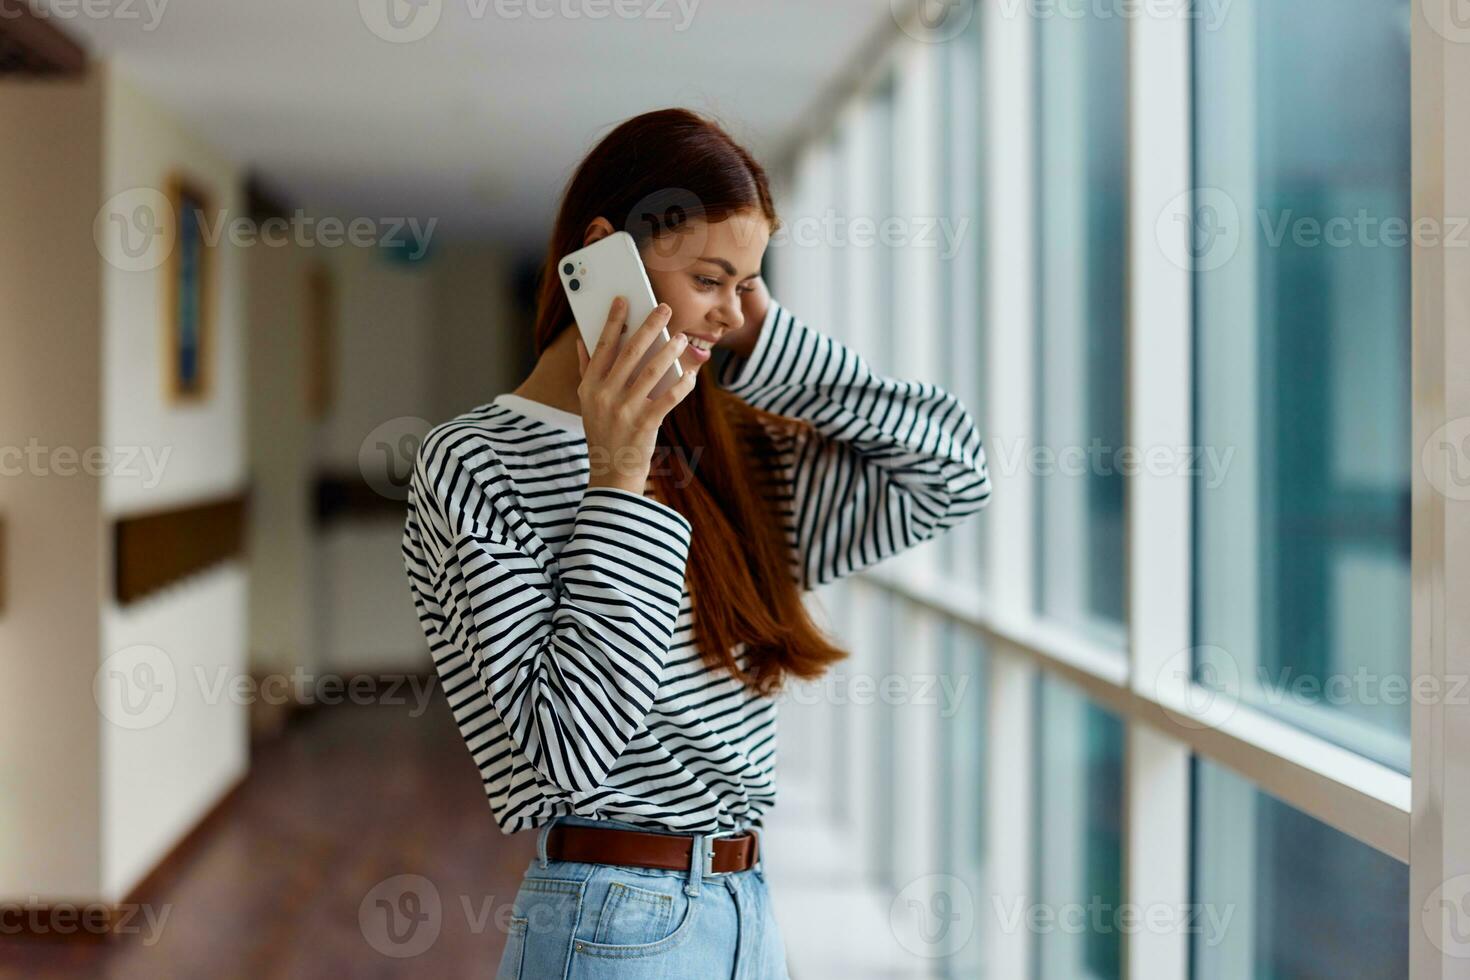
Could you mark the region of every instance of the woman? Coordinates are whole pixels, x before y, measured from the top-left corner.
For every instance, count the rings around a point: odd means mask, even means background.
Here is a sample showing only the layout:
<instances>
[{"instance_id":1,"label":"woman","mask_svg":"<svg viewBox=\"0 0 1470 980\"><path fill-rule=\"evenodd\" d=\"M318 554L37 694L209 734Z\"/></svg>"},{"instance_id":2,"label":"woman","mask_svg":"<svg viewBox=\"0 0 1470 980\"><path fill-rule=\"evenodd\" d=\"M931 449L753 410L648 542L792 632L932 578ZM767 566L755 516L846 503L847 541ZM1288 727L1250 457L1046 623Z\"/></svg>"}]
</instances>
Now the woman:
<instances>
[{"instance_id":1,"label":"woman","mask_svg":"<svg viewBox=\"0 0 1470 980\"><path fill-rule=\"evenodd\" d=\"M785 977L783 944L770 910L757 834L774 799L775 697L790 678L816 678L843 655L812 622L801 593L927 540L983 507L990 495L984 451L970 416L952 395L932 385L877 376L857 353L803 324L769 296L758 271L776 219L764 170L717 125L683 109L645 113L618 126L581 163L565 191L543 269L535 328L538 362L522 386L429 431L415 463L403 544L413 599L456 721L480 769L494 818L505 833L538 827L537 850L515 899L499 977ZM616 348L624 317L616 302L590 353L573 324L554 265L558 257L620 229L634 234L660 306ZM631 370L664 327L672 338L644 375ZM658 399L647 396L677 356L685 375Z\"/></svg>"}]
</instances>

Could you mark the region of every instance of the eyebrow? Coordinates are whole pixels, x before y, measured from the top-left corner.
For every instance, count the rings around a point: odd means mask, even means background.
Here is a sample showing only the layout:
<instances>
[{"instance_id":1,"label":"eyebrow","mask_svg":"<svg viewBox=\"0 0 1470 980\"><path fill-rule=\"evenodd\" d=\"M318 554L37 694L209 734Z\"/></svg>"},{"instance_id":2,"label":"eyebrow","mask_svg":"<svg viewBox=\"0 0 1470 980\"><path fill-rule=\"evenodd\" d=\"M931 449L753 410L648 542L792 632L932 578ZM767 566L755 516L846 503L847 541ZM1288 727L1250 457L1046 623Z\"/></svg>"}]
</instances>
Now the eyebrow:
<instances>
[{"instance_id":1,"label":"eyebrow","mask_svg":"<svg viewBox=\"0 0 1470 980\"><path fill-rule=\"evenodd\" d=\"M700 257L697 261L705 262L719 266L729 275L733 276L737 274L733 265L724 259L716 257ZM754 278L760 274L758 270L742 278L747 279Z\"/></svg>"}]
</instances>

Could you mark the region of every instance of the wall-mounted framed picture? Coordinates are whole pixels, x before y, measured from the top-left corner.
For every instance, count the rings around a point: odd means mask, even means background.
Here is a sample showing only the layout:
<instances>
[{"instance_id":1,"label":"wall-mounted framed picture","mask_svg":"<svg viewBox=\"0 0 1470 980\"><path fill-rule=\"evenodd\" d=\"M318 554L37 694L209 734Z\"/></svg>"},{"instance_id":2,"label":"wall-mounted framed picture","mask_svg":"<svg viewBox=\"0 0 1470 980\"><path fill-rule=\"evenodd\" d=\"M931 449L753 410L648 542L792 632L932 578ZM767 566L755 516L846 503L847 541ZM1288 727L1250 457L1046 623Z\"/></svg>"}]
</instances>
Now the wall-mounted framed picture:
<instances>
[{"instance_id":1,"label":"wall-mounted framed picture","mask_svg":"<svg viewBox=\"0 0 1470 980\"><path fill-rule=\"evenodd\" d=\"M311 263L306 272L306 303L304 327L305 357L305 401L308 417L315 420L323 419L330 411L333 398L334 386L336 327L338 310L335 278L331 269L324 261Z\"/></svg>"},{"instance_id":2,"label":"wall-mounted framed picture","mask_svg":"<svg viewBox=\"0 0 1470 980\"><path fill-rule=\"evenodd\" d=\"M176 173L167 181L167 192L173 211L174 228L173 245L164 267L164 322L167 333L164 345L166 389L170 401L201 401L209 395L213 332L215 261L215 248L208 240L206 223L214 212L212 197L201 186Z\"/></svg>"}]
</instances>

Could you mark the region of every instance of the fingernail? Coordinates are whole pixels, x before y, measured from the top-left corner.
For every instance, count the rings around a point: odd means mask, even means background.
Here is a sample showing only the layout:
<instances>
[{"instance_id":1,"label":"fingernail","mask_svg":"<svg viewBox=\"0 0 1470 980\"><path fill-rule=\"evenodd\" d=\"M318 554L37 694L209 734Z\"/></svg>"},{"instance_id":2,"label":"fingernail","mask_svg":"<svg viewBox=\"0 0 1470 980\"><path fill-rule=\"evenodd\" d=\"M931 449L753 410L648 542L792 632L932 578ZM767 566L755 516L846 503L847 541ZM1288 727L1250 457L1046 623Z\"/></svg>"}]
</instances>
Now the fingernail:
<instances>
[{"instance_id":1,"label":"fingernail","mask_svg":"<svg viewBox=\"0 0 1470 980\"><path fill-rule=\"evenodd\" d=\"M688 335L680 333L677 338L677 341L681 348L687 346L688 340Z\"/></svg>"}]
</instances>

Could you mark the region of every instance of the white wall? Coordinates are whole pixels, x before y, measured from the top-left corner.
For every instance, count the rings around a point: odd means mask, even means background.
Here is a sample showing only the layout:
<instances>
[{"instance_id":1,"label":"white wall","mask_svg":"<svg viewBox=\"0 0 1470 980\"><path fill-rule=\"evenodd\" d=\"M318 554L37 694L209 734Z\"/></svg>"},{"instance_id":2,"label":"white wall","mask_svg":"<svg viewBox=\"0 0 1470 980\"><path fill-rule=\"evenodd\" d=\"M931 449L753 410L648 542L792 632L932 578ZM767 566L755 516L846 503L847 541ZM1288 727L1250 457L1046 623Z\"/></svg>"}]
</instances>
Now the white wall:
<instances>
[{"instance_id":1,"label":"white wall","mask_svg":"<svg viewBox=\"0 0 1470 980\"><path fill-rule=\"evenodd\" d=\"M339 285L339 321L336 336L336 392L333 406L318 435L317 467L329 473L359 474L359 452L371 433L382 424L404 417L427 418L433 402L430 332L433 324L432 261L411 265L393 263L373 249L345 247L321 251L335 266ZM318 611L318 646L326 668L340 673L427 668L426 653L404 579L400 552L402 520L378 519L366 521L347 520L330 524L318 540L315 607Z\"/></svg>"},{"instance_id":2,"label":"white wall","mask_svg":"<svg viewBox=\"0 0 1470 980\"><path fill-rule=\"evenodd\" d=\"M398 416L423 415L433 398L428 334L432 323L432 281L429 261L420 266L393 263L372 249L346 247L318 250L334 264L338 274L340 323L336 338L337 386L333 408L320 433L318 463L336 471L357 471L360 447L368 434L381 423Z\"/></svg>"},{"instance_id":3,"label":"white wall","mask_svg":"<svg viewBox=\"0 0 1470 980\"><path fill-rule=\"evenodd\" d=\"M446 245L417 267L392 263L373 250L217 246L210 394L203 403L171 403L165 391L162 268L131 271L104 260L92 238L95 221L115 195L140 188L164 189L169 173L182 170L232 216L244 216L240 173L106 64L81 83L0 83L0 132L19 135L0 145L0 325L0 453L35 441L44 446L150 452L162 470L142 466L89 477L28 474L0 477L0 513L8 519L7 608L0 615L0 654L10 669L0 705L0 900L81 901L123 899L248 769L248 705L217 687L251 671L428 669L429 660L403 577L398 518L336 523L322 536L311 526L311 483L318 472L355 473L363 440L383 421L406 415L437 423L519 384L527 364L530 325L511 309L508 258L490 247ZM122 608L113 599L111 532L114 519L238 493L254 479L248 561L220 565ZM335 406L321 423L306 418L304 399L305 267L311 261L327 261L339 276ZM127 728L104 718L92 696L94 679L110 676L109 656L140 644L158 650L175 691L157 723Z\"/></svg>"},{"instance_id":4,"label":"white wall","mask_svg":"<svg viewBox=\"0 0 1470 980\"><path fill-rule=\"evenodd\" d=\"M249 426L249 475L252 487L248 556L250 572L249 657L253 672L289 674L294 667L315 668L312 499L314 424L307 416L305 343L307 271L313 256L293 243L277 247L254 247L247 254L247 339Z\"/></svg>"},{"instance_id":5,"label":"white wall","mask_svg":"<svg viewBox=\"0 0 1470 980\"><path fill-rule=\"evenodd\" d=\"M245 772L248 764L248 709L239 699L217 696L214 684L246 673L247 574L239 561L208 570L123 608L108 593L102 611L101 657L141 643L162 649L174 673L177 691L172 709L159 723L138 730L103 723L103 893L109 900L123 897ZM106 445L151 447L169 453L160 475L109 473L101 482L103 519L189 504L242 491L246 479L243 321L244 255L224 237L216 248L213 347L208 353L213 389L204 403L169 404L164 385L163 268L133 272L102 264L102 434ZM244 214L237 168L197 140L114 70L104 66L106 89L103 124L103 201L132 188L163 188L171 171L180 170L215 197L214 204L233 216Z\"/></svg>"},{"instance_id":6,"label":"white wall","mask_svg":"<svg viewBox=\"0 0 1470 980\"><path fill-rule=\"evenodd\" d=\"M91 692L97 659L103 562L98 480L61 472L75 466L54 450L84 451L99 444L99 258L91 236L101 174L102 85L91 77L81 82L26 82L0 78L0 266L0 511L6 519L5 608L0 611L0 659L6 674L0 689L0 900L60 901L91 898L99 889L101 819L99 717ZM32 440L49 453L32 467L16 457Z\"/></svg>"},{"instance_id":7,"label":"white wall","mask_svg":"<svg viewBox=\"0 0 1470 980\"><path fill-rule=\"evenodd\" d=\"M435 241L428 259L412 267L391 263L368 249L342 248L328 252L339 272L341 322L338 331L338 403L322 430L321 466L332 472L358 473L360 447L376 427L393 418L422 418L423 428L480 405L521 383L531 343L529 323L517 318L510 287L511 259L493 246ZM402 519L334 522L321 537L316 558L320 643L326 667L338 672L427 670L431 664L406 586L400 552Z\"/></svg>"},{"instance_id":8,"label":"white wall","mask_svg":"<svg viewBox=\"0 0 1470 980\"><path fill-rule=\"evenodd\" d=\"M454 242L439 246L432 258L435 298L431 360L434 422L445 420L493 399L494 395L517 388L534 362L531 315L517 312L511 288L513 261L503 250L492 246Z\"/></svg>"}]
</instances>

